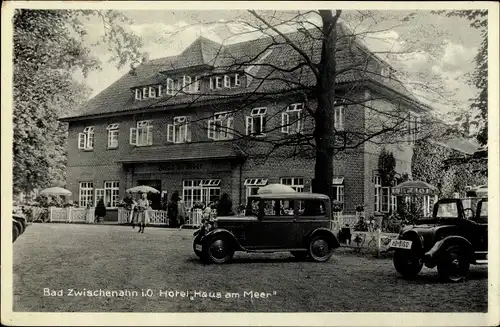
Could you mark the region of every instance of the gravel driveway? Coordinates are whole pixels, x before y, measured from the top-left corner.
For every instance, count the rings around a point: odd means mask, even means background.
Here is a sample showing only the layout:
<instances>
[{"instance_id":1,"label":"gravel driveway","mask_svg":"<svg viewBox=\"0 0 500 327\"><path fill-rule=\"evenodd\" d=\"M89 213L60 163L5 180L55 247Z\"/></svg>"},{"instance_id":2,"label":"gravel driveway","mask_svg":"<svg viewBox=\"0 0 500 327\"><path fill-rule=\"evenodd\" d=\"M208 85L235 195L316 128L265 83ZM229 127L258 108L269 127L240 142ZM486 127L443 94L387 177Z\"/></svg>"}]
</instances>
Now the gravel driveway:
<instances>
[{"instance_id":1,"label":"gravel driveway","mask_svg":"<svg viewBox=\"0 0 500 327\"><path fill-rule=\"evenodd\" d=\"M294 259L288 254L249 254L237 253L232 263L224 265L203 265L192 251L193 230L177 230L147 227L144 234L139 234L130 227L104 225L34 224L13 244L14 260L14 311L73 312L112 312L123 311L146 312L223 312L234 311L269 312L485 312L487 308L487 266L472 266L469 281L459 284L443 284L438 282L436 270L424 269L416 281L407 281L400 278L393 268L390 258L377 259L367 254L357 254L348 249L340 249L328 263L301 262Z\"/></svg>"}]
</instances>

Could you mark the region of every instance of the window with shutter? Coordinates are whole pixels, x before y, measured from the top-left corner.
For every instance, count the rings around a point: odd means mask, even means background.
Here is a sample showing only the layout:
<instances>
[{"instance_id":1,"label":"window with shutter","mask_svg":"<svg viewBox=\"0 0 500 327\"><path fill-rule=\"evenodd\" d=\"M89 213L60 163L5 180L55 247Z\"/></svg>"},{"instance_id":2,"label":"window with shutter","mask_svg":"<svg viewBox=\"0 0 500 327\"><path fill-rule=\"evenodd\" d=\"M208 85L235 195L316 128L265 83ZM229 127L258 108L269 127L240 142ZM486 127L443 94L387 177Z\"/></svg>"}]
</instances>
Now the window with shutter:
<instances>
[{"instance_id":1,"label":"window with shutter","mask_svg":"<svg viewBox=\"0 0 500 327\"><path fill-rule=\"evenodd\" d=\"M214 88L214 81L212 77L211 77L209 82L209 86L210 90L213 90Z\"/></svg>"},{"instance_id":2,"label":"window with shutter","mask_svg":"<svg viewBox=\"0 0 500 327\"><path fill-rule=\"evenodd\" d=\"M207 134L208 138L213 140L214 138L215 140L215 121L213 119L209 119L208 121Z\"/></svg>"},{"instance_id":3,"label":"window with shutter","mask_svg":"<svg viewBox=\"0 0 500 327\"><path fill-rule=\"evenodd\" d=\"M141 90L139 89L135 89L135 99L137 100L141 100Z\"/></svg>"},{"instance_id":4,"label":"window with shutter","mask_svg":"<svg viewBox=\"0 0 500 327\"><path fill-rule=\"evenodd\" d=\"M195 79L194 88L193 92L200 92L200 82L201 78L198 76L196 76Z\"/></svg>"},{"instance_id":5,"label":"window with shutter","mask_svg":"<svg viewBox=\"0 0 500 327\"><path fill-rule=\"evenodd\" d=\"M158 88L158 97L161 97L162 95L162 85L159 85Z\"/></svg>"},{"instance_id":6,"label":"window with shutter","mask_svg":"<svg viewBox=\"0 0 500 327\"><path fill-rule=\"evenodd\" d=\"M152 130L153 126L147 126L146 129L146 141L147 145L152 145L153 143L153 135Z\"/></svg>"},{"instance_id":7,"label":"window with shutter","mask_svg":"<svg viewBox=\"0 0 500 327\"><path fill-rule=\"evenodd\" d=\"M142 91L142 97L143 99L147 99L148 97L148 88L143 88Z\"/></svg>"},{"instance_id":8,"label":"window with shutter","mask_svg":"<svg viewBox=\"0 0 500 327\"><path fill-rule=\"evenodd\" d=\"M227 131L226 136L228 139L232 139L234 134L234 117L231 116L227 118Z\"/></svg>"},{"instance_id":9,"label":"window with shutter","mask_svg":"<svg viewBox=\"0 0 500 327\"><path fill-rule=\"evenodd\" d=\"M237 86L241 86L241 83L239 74L235 74L235 78L234 85Z\"/></svg>"},{"instance_id":10,"label":"window with shutter","mask_svg":"<svg viewBox=\"0 0 500 327\"><path fill-rule=\"evenodd\" d=\"M149 97L151 98L155 98L156 96L156 89L153 87L149 87Z\"/></svg>"},{"instance_id":11,"label":"window with shutter","mask_svg":"<svg viewBox=\"0 0 500 327\"><path fill-rule=\"evenodd\" d=\"M173 143L174 141L174 125L172 124L168 124L167 127L167 142L169 142Z\"/></svg>"},{"instance_id":12,"label":"window with shutter","mask_svg":"<svg viewBox=\"0 0 500 327\"><path fill-rule=\"evenodd\" d=\"M253 120L251 116L246 116L246 135L251 135L253 130Z\"/></svg>"},{"instance_id":13,"label":"window with shutter","mask_svg":"<svg viewBox=\"0 0 500 327\"><path fill-rule=\"evenodd\" d=\"M132 127L130 130L129 143L132 145L137 145L137 128Z\"/></svg>"},{"instance_id":14,"label":"window with shutter","mask_svg":"<svg viewBox=\"0 0 500 327\"><path fill-rule=\"evenodd\" d=\"M79 133L78 136L78 149L85 149L86 143L86 137L85 133Z\"/></svg>"},{"instance_id":15,"label":"window with shutter","mask_svg":"<svg viewBox=\"0 0 500 327\"><path fill-rule=\"evenodd\" d=\"M288 134L289 132L290 127L289 124L290 118L288 114L289 113L282 113L282 124L281 131L284 133Z\"/></svg>"},{"instance_id":16,"label":"window with shutter","mask_svg":"<svg viewBox=\"0 0 500 327\"><path fill-rule=\"evenodd\" d=\"M231 88L231 81L230 76L226 75L224 75L224 87L227 88Z\"/></svg>"},{"instance_id":17,"label":"window with shutter","mask_svg":"<svg viewBox=\"0 0 500 327\"><path fill-rule=\"evenodd\" d=\"M192 77L184 75L183 78L183 92L187 92L185 93L191 92L192 89L191 78Z\"/></svg>"},{"instance_id":18,"label":"window with shutter","mask_svg":"<svg viewBox=\"0 0 500 327\"><path fill-rule=\"evenodd\" d=\"M169 78L167 78L166 93L168 95L174 95L175 93L175 83L173 79Z\"/></svg>"}]
</instances>

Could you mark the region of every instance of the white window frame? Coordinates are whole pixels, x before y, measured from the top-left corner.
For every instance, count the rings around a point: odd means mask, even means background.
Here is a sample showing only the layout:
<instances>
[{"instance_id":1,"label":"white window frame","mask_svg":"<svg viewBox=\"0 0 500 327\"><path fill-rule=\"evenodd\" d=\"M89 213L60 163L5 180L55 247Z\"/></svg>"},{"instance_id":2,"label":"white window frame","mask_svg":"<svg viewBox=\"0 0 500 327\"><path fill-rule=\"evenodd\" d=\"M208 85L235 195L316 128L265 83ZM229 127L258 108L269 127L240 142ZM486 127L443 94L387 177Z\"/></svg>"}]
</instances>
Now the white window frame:
<instances>
[{"instance_id":1,"label":"white window frame","mask_svg":"<svg viewBox=\"0 0 500 327\"><path fill-rule=\"evenodd\" d=\"M149 98L156 98L156 91L155 87L150 86L149 89Z\"/></svg>"},{"instance_id":2,"label":"white window frame","mask_svg":"<svg viewBox=\"0 0 500 327\"><path fill-rule=\"evenodd\" d=\"M233 134L234 128L234 118L231 112L219 112L214 114L213 118L208 120L208 124L207 137L213 140L226 140L233 139L234 133Z\"/></svg>"},{"instance_id":3,"label":"white window frame","mask_svg":"<svg viewBox=\"0 0 500 327\"><path fill-rule=\"evenodd\" d=\"M93 203L94 191L94 187L93 182L80 182L79 185L79 207L87 207L89 203L91 204Z\"/></svg>"},{"instance_id":4,"label":"white window frame","mask_svg":"<svg viewBox=\"0 0 500 327\"><path fill-rule=\"evenodd\" d=\"M192 92L195 93L199 93L201 89L201 82L202 78L199 76L195 76L194 89Z\"/></svg>"},{"instance_id":5,"label":"white window frame","mask_svg":"<svg viewBox=\"0 0 500 327\"><path fill-rule=\"evenodd\" d=\"M301 192L300 193L304 192L304 178L302 177L284 177L280 178L280 183L284 185L290 186L292 188L297 192Z\"/></svg>"},{"instance_id":6,"label":"white window frame","mask_svg":"<svg viewBox=\"0 0 500 327\"><path fill-rule=\"evenodd\" d=\"M163 96L162 89L162 85L158 85L158 97L162 97Z\"/></svg>"},{"instance_id":7,"label":"white window frame","mask_svg":"<svg viewBox=\"0 0 500 327\"><path fill-rule=\"evenodd\" d=\"M377 175L375 175L374 178L374 211L377 212L381 212L381 187L381 177Z\"/></svg>"},{"instance_id":8,"label":"white window frame","mask_svg":"<svg viewBox=\"0 0 500 327\"><path fill-rule=\"evenodd\" d=\"M192 80L191 76L185 75L183 77L183 85L182 89L184 93L191 93L194 85L192 84Z\"/></svg>"},{"instance_id":9,"label":"white window frame","mask_svg":"<svg viewBox=\"0 0 500 327\"><path fill-rule=\"evenodd\" d=\"M223 84L224 82L224 88L231 88L231 79L229 75L224 75L224 79Z\"/></svg>"},{"instance_id":10,"label":"white window frame","mask_svg":"<svg viewBox=\"0 0 500 327\"><path fill-rule=\"evenodd\" d=\"M335 198L331 200L333 200L338 201L342 203L344 203L344 177L337 177L332 180L332 187L336 189L334 192L335 196Z\"/></svg>"},{"instance_id":11,"label":"white window frame","mask_svg":"<svg viewBox=\"0 0 500 327\"><path fill-rule=\"evenodd\" d=\"M220 179L208 179L206 180L183 180L183 189L182 193L184 202L187 208L191 208L196 201L194 200L195 196L195 192L200 194L196 196L199 201L203 202L208 205L212 193L218 193L218 196L220 199L221 191L220 185L221 181Z\"/></svg>"},{"instance_id":12,"label":"white window frame","mask_svg":"<svg viewBox=\"0 0 500 327\"><path fill-rule=\"evenodd\" d=\"M235 78L235 82L234 86L237 87L241 86L241 81L240 76L237 72L234 76Z\"/></svg>"},{"instance_id":13,"label":"white window frame","mask_svg":"<svg viewBox=\"0 0 500 327\"><path fill-rule=\"evenodd\" d=\"M135 88L135 100L142 100L142 95L141 97L142 93L141 91L138 87L136 90Z\"/></svg>"},{"instance_id":14,"label":"white window frame","mask_svg":"<svg viewBox=\"0 0 500 327\"><path fill-rule=\"evenodd\" d=\"M246 116L246 135L263 136L266 134L265 127L266 127L266 123L265 119L266 119L267 108L265 107L258 107L252 109L250 116ZM257 134L255 129L256 125L255 126L255 121L259 121L260 125L260 133Z\"/></svg>"},{"instance_id":15,"label":"white window frame","mask_svg":"<svg viewBox=\"0 0 500 327\"><path fill-rule=\"evenodd\" d=\"M151 120L145 120L143 121L138 121L136 127L130 128L130 135L129 144L137 146L148 146L153 145L153 137L152 130L153 126Z\"/></svg>"},{"instance_id":16,"label":"white window frame","mask_svg":"<svg viewBox=\"0 0 500 327\"><path fill-rule=\"evenodd\" d=\"M245 179L244 185L246 188L246 195L247 197L251 195L252 195L252 190L254 190L258 191L259 188L264 186L268 184L268 179L264 178L249 178Z\"/></svg>"},{"instance_id":17,"label":"white window frame","mask_svg":"<svg viewBox=\"0 0 500 327\"><path fill-rule=\"evenodd\" d=\"M381 202L380 207L381 211L379 212L387 213L390 211L391 203L391 187L387 186L383 187L381 187Z\"/></svg>"},{"instance_id":18,"label":"white window frame","mask_svg":"<svg viewBox=\"0 0 500 327\"><path fill-rule=\"evenodd\" d=\"M78 149L87 150L93 150L95 139L95 131L94 126L86 126L83 131L83 132L78 134Z\"/></svg>"},{"instance_id":19,"label":"white window frame","mask_svg":"<svg viewBox=\"0 0 500 327\"><path fill-rule=\"evenodd\" d=\"M119 181L105 181L104 184L104 198L105 206L112 209L117 208L118 205L120 200L119 197ZM109 205L108 207L108 203L109 201ZM109 190L109 195L108 193Z\"/></svg>"},{"instance_id":20,"label":"white window frame","mask_svg":"<svg viewBox=\"0 0 500 327\"><path fill-rule=\"evenodd\" d=\"M344 131L345 127L345 113L347 106L348 105L342 105L338 106L334 106L334 128L338 131Z\"/></svg>"},{"instance_id":21,"label":"white window frame","mask_svg":"<svg viewBox=\"0 0 500 327\"><path fill-rule=\"evenodd\" d=\"M147 99L149 95L148 90L148 89L149 88L145 87L143 88L142 89L142 97L143 99Z\"/></svg>"},{"instance_id":22,"label":"white window frame","mask_svg":"<svg viewBox=\"0 0 500 327\"><path fill-rule=\"evenodd\" d=\"M118 136L119 138L119 126L118 122L113 124L109 124L107 127L107 145L108 149L113 149L118 147L119 141Z\"/></svg>"},{"instance_id":23,"label":"white window frame","mask_svg":"<svg viewBox=\"0 0 500 327\"><path fill-rule=\"evenodd\" d=\"M176 91L175 84L175 80L171 78L167 78L166 83L166 92L165 92L167 95L174 96Z\"/></svg>"},{"instance_id":24,"label":"white window frame","mask_svg":"<svg viewBox=\"0 0 500 327\"><path fill-rule=\"evenodd\" d=\"M293 133L300 133L303 131L304 121L304 117L302 113L304 107L304 103L295 103L290 105L286 108L286 112L282 113L282 120L281 131L286 134L289 134L291 129ZM297 119L290 124L290 115L295 113L297 114Z\"/></svg>"},{"instance_id":25,"label":"white window frame","mask_svg":"<svg viewBox=\"0 0 500 327\"><path fill-rule=\"evenodd\" d=\"M190 117L186 116L178 116L173 118L173 123L167 125L167 142L174 143L186 143L191 142L191 133L189 123Z\"/></svg>"},{"instance_id":26,"label":"white window frame","mask_svg":"<svg viewBox=\"0 0 500 327\"><path fill-rule=\"evenodd\" d=\"M223 76L216 76L215 79L215 85L214 85L216 90L222 89L223 87Z\"/></svg>"},{"instance_id":27,"label":"white window frame","mask_svg":"<svg viewBox=\"0 0 500 327\"><path fill-rule=\"evenodd\" d=\"M94 207L97 207L98 201L99 203L100 198L102 198L104 202L105 207L106 206L105 191L103 188L98 189L97 187L95 190L94 203Z\"/></svg>"}]
</instances>

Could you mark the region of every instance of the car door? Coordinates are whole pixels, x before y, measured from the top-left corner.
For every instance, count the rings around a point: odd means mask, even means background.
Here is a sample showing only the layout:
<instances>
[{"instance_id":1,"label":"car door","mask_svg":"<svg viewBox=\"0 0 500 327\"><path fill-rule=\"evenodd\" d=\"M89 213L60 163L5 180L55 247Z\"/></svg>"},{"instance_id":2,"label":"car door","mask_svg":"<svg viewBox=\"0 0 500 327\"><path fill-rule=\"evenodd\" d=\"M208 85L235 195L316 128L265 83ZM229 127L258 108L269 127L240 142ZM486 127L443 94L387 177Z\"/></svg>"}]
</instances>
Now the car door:
<instances>
[{"instance_id":1,"label":"car door","mask_svg":"<svg viewBox=\"0 0 500 327\"><path fill-rule=\"evenodd\" d=\"M285 215L281 209L281 202L283 201L278 199L274 200L262 200L261 211L258 221L253 224L248 224L247 240L248 248L257 250L274 249L281 249L294 248L296 236L295 223L296 217L292 215Z\"/></svg>"},{"instance_id":2,"label":"car door","mask_svg":"<svg viewBox=\"0 0 500 327\"><path fill-rule=\"evenodd\" d=\"M298 242L297 247L304 246L304 238L308 235L314 230L318 228L325 227L329 227L329 221L326 209L326 205L323 201L315 199L308 200L303 200L297 201L296 208L297 219L295 225L295 232L297 236Z\"/></svg>"}]
</instances>

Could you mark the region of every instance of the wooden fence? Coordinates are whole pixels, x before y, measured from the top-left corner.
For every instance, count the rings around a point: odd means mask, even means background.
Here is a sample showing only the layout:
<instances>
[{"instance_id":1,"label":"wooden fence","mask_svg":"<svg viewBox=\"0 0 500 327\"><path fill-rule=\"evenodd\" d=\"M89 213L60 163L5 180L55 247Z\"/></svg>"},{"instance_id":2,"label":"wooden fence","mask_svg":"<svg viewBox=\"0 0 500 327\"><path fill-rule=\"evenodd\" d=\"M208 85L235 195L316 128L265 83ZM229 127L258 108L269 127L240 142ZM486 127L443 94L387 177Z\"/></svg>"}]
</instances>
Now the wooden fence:
<instances>
[{"instance_id":1,"label":"wooden fence","mask_svg":"<svg viewBox=\"0 0 500 327\"><path fill-rule=\"evenodd\" d=\"M72 223L70 222L79 223L93 223L95 220L94 213L94 209L79 208L75 208L71 207L63 208L51 207L47 209L49 213L48 218L48 222L63 222Z\"/></svg>"}]
</instances>

